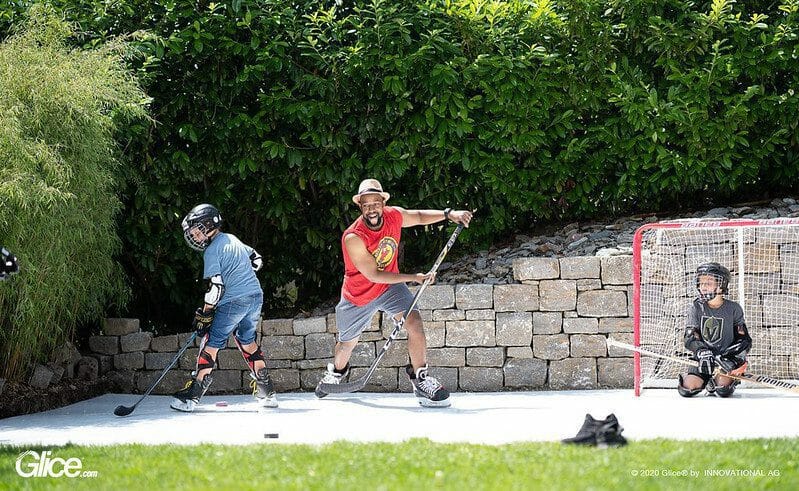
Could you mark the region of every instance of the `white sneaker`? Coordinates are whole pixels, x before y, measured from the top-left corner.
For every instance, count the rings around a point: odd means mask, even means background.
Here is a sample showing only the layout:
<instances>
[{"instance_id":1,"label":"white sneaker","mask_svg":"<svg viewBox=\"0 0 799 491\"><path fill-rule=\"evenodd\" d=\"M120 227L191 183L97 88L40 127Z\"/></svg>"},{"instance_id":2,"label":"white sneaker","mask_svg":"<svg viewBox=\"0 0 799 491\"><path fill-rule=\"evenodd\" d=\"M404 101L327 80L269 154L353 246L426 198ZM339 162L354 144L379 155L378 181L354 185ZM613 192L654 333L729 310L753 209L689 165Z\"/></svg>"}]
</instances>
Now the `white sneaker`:
<instances>
[{"instance_id":1,"label":"white sneaker","mask_svg":"<svg viewBox=\"0 0 799 491\"><path fill-rule=\"evenodd\" d=\"M175 398L174 397L170 405L171 408L179 411L186 412L193 412L198 403L190 399L185 401Z\"/></svg>"},{"instance_id":2,"label":"white sneaker","mask_svg":"<svg viewBox=\"0 0 799 491\"><path fill-rule=\"evenodd\" d=\"M278 403L273 384L266 368L263 368L257 372L257 377L252 379L250 384L253 390L253 394L256 398L262 407L269 408L278 408ZM251 379L253 376L251 373Z\"/></svg>"},{"instance_id":3,"label":"white sneaker","mask_svg":"<svg viewBox=\"0 0 799 491\"><path fill-rule=\"evenodd\" d=\"M315 394L318 398L322 398L328 395L328 394L320 389L321 384L330 384L337 385L348 379L350 372L350 366L348 362L343 373L337 372L333 363L328 363L327 366L326 371L316 388Z\"/></svg>"}]
</instances>

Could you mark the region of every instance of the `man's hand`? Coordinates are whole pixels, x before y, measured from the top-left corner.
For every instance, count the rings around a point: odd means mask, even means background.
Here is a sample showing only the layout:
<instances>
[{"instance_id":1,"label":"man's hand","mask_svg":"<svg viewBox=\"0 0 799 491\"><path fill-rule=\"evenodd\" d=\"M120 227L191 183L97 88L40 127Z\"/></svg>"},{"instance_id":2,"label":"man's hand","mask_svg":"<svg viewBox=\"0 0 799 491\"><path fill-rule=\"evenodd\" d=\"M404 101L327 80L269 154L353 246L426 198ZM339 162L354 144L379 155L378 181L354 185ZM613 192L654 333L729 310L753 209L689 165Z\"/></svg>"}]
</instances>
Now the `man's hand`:
<instances>
[{"instance_id":1,"label":"man's hand","mask_svg":"<svg viewBox=\"0 0 799 491\"><path fill-rule=\"evenodd\" d=\"M714 355L713 351L709 349L704 348L696 351L695 353L699 363L699 369L700 373L708 375L712 375L715 367L715 362Z\"/></svg>"},{"instance_id":2,"label":"man's hand","mask_svg":"<svg viewBox=\"0 0 799 491\"><path fill-rule=\"evenodd\" d=\"M416 273L412 281L415 283L420 284L424 283L429 277L430 280L430 284L434 283L435 279L436 273Z\"/></svg>"},{"instance_id":3,"label":"man's hand","mask_svg":"<svg viewBox=\"0 0 799 491\"><path fill-rule=\"evenodd\" d=\"M469 224L473 216L472 212L465 210L453 210L448 213L448 219L456 223L463 224L467 229L469 226Z\"/></svg>"},{"instance_id":4,"label":"man's hand","mask_svg":"<svg viewBox=\"0 0 799 491\"><path fill-rule=\"evenodd\" d=\"M209 333L211 325L212 324L215 312L214 310L204 311L202 307L196 310L192 324L192 328L196 330L198 336L202 337Z\"/></svg>"}]
</instances>

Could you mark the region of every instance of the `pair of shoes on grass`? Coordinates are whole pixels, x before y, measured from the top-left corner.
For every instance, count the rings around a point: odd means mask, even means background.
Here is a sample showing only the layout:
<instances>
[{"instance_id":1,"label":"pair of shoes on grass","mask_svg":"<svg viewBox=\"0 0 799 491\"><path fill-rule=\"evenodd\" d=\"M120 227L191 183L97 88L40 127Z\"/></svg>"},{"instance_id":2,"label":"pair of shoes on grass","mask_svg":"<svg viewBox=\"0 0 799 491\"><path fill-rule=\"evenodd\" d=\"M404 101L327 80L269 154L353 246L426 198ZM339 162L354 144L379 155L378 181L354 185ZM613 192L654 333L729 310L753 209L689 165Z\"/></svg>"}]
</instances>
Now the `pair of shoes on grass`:
<instances>
[{"instance_id":1,"label":"pair of shoes on grass","mask_svg":"<svg viewBox=\"0 0 799 491\"><path fill-rule=\"evenodd\" d=\"M612 413L603 420L594 419L590 414L586 414L583 425L580 429L575 437L569 438L562 440L563 443L578 444L584 445L605 447L610 446L622 446L627 444L627 440L621 434L624 429L620 425L616 416Z\"/></svg>"}]
</instances>

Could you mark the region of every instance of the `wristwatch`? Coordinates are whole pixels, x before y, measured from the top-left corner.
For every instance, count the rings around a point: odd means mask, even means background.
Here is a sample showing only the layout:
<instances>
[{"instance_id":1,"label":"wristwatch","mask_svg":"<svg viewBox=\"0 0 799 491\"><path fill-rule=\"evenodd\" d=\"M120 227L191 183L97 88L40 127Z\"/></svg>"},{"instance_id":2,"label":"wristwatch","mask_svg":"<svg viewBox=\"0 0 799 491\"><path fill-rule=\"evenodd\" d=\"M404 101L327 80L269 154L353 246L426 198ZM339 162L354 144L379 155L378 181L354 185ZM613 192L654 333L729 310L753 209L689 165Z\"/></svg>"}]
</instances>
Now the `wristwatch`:
<instances>
[{"instance_id":1,"label":"wristwatch","mask_svg":"<svg viewBox=\"0 0 799 491\"><path fill-rule=\"evenodd\" d=\"M450 219L449 215L452 210L451 208L445 208L444 211L444 215L446 220L448 220Z\"/></svg>"}]
</instances>

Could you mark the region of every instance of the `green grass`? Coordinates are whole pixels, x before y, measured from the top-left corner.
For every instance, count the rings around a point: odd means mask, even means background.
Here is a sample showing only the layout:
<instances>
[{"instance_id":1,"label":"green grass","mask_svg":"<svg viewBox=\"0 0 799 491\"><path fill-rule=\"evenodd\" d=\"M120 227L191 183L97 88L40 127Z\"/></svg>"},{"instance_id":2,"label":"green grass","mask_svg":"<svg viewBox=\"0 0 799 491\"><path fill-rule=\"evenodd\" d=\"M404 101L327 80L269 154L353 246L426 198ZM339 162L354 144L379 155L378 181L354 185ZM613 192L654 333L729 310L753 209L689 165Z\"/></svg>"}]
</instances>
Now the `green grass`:
<instances>
[{"instance_id":1,"label":"green grass","mask_svg":"<svg viewBox=\"0 0 799 491\"><path fill-rule=\"evenodd\" d=\"M116 489L157 490L164 489L357 490L387 489L391 490L444 489L472 491L486 489L799 489L799 438L696 442L653 440L634 442L625 447L605 449L569 446L556 443L526 443L497 446L462 444L439 444L419 439L397 444L359 444L342 442L319 446L266 443L261 445L229 446L220 445L184 446L171 445L73 446L40 448L0 446L0 489ZM25 450L52 451L51 457L80 458L84 471L97 471L97 478L22 478L15 471L16 458ZM705 476L707 470L730 470L765 474L733 477ZM699 477L663 475L663 472L696 471Z\"/></svg>"}]
</instances>

